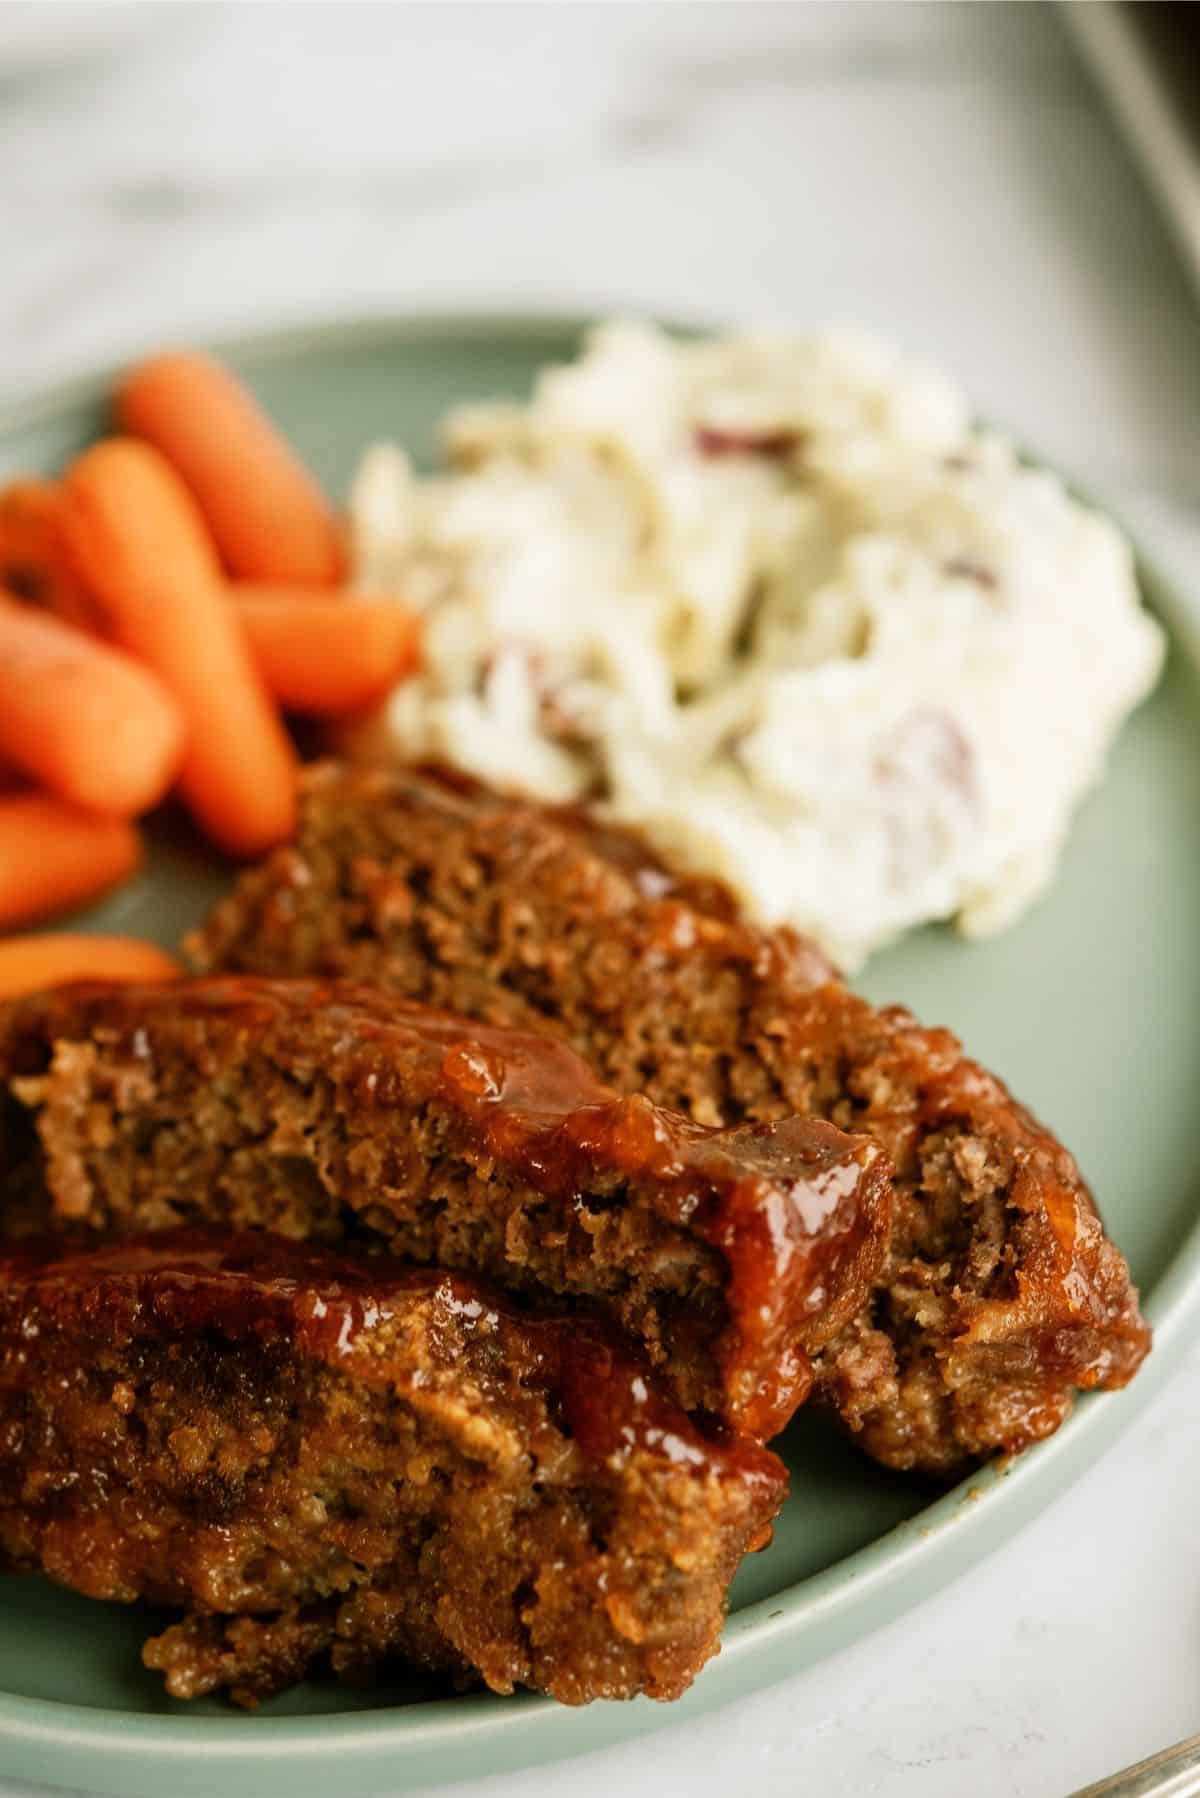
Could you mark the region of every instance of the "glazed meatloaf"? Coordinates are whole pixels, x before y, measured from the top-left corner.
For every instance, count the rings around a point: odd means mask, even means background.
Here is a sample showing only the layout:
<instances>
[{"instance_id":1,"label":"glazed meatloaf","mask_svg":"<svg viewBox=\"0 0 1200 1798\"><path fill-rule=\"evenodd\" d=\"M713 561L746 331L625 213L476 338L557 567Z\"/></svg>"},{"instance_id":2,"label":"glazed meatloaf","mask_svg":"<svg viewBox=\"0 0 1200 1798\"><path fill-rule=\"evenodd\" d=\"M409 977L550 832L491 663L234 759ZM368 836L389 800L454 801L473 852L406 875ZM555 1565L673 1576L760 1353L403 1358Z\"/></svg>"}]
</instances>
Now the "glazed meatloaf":
<instances>
[{"instance_id":1,"label":"glazed meatloaf","mask_svg":"<svg viewBox=\"0 0 1200 1798\"><path fill-rule=\"evenodd\" d=\"M704 1433L667 1397L637 1354L600 1323L519 1312L480 1281L378 1259L354 1260L264 1233L166 1232L97 1248L44 1239L0 1254L0 1555L8 1570L37 1570L90 1597L182 1607L186 1617L146 1645L143 1657L177 1698L223 1689L247 1705L297 1680L326 1653L340 1674L362 1674L397 1656L503 1692L529 1685L568 1703L636 1695L674 1699L717 1649L729 1582L744 1552L764 1544L785 1492L785 1470L772 1453L718 1428Z\"/></svg>"},{"instance_id":2,"label":"glazed meatloaf","mask_svg":"<svg viewBox=\"0 0 1200 1798\"><path fill-rule=\"evenodd\" d=\"M0 1007L0 1198L8 1232L77 1220L118 1232L192 1223L263 1228L334 1243L348 1238L423 1262L483 1272L520 1291L589 1301L637 1339L689 1409L703 1408L765 1439L782 1425L811 1387L811 1358L859 1309L886 1252L892 1194L886 1157L874 1142L798 1117L716 1132L603 1086L563 1040L469 1021L352 985L224 977L146 986L81 986Z\"/></svg>"},{"instance_id":3,"label":"glazed meatloaf","mask_svg":"<svg viewBox=\"0 0 1200 1798\"><path fill-rule=\"evenodd\" d=\"M871 1135L889 1154L898 1176L890 1254L868 1300L818 1358L818 1394L869 1452L890 1465L944 1474L999 1451L1014 1451L1057 1428L1079 1388L1123 1386L1150 1346L1124 1260L1108 1239L1071 1155L944 1030L922 1028L901 1008L876 1009L847 989L812 947L787 930L759 930L739 921L729 897L711 883L673 879L636 840L577 816L410 774L324 766L309 773L298 840L246 874L191 947L199 966L280 974L316 970L385 982L400 993L485 1018L563 1030L605 1081L718 1127L799 1113Z\"/></svg>"}]
</instances>

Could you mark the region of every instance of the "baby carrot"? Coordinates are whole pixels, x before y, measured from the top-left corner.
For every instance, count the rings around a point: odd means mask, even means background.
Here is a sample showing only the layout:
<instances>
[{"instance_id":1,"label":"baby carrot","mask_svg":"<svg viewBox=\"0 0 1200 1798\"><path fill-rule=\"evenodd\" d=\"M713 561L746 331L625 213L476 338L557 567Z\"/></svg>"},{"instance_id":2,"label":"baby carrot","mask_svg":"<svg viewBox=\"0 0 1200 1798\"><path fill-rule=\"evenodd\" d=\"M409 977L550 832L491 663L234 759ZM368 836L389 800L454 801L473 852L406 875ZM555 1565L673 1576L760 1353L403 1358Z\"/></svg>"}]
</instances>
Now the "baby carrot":
<instances>
[{"instance_id":1,"label":"baby carrot","mask_svg":"<svg viewBox=\"0 0 1200 1798\"><path fill-rule=\"evenodd\" d=\"M13 481L0 491L0 587L35 605L46 608L87 629L91 613L85 592L70 566L61 537L62 496L58 485L49 481L31 477Z\"/></svg>"},{"instance_id":2,"label":"baby carrot","mask_svg":"<svg viewBox=\"0 0 1200 1798\"><path fill-rule=\"evenodd\" d=\"M181 972L177 962L157 946L139 939L109 936L58 933L21 936L0 940L0 1001L67 983L92 979L126 982L155 981L172 978Z\"/></svg>"},{"instance_id":3,"label":"baby carrot","mask_svg":"<svg viewBox=\"0 0 1200 1798\"><path fill-rule=\"evenodd\" d=\"M136 816L161 800L178 770L183 751L183 725L178 708L153 674L119 651L95 641L58 618L0 598L0 755L73 804L107 816Z\"/></svg>"},{"instance_id":4,"label":"baby carrot","mask_svg":"<svg viewBox=\"0 0 1200 1798\"><path fill-rule=\"evenodd\" d=\"M285 709L306 715L337 715L360 709L381 699L402 676L413 671L418 663L418 618L401 605L388 599L335 595L246 583L234 583L230 590L257 665L270 692Z\"/></svg>"},{"instance_id":5,"label":"baby carrot","mask_svg":"<svg viewBox=\"0 0 1200 1798\"><path fill-rule=\"evenodd\" d=\"M38 792L0 796L0 927L13 927L77 906L122 882L136 870L142 857L138 831L127 821L92 817L53 797Z\"/></svg>"},{"instance_id":6,"label":"baby carrot","mask_svg":"<svg viewBox=\"0 0 1200 1798\"><path fill-rule=\"evenodd\" d=\"M151 442L170 462L190 490L206 520L229 572L235 576L308 585L334 585L344 572L344 554L336 517L307 471L244 386L218 362L199 354L179 353L156 357L133 368L118 391L117 412L122 429Z\"/></svg>"},{"instance_id":7,"label":"baby carrot","mask_svg":"<svg viewBox=\"0 0 1200 1798\"><path fill-rule=\"evenodd\" d=\"M84 453L65 475L65 540L98 607L104 632L156 672L178 703L188 734L180 781L181 792L209 836L229 853L252 856L290 836L295 820L296 756L253 662L225 588L203 520L178 477L153 447L126 439L107 439Z\"/></svg>"}]
</instances>

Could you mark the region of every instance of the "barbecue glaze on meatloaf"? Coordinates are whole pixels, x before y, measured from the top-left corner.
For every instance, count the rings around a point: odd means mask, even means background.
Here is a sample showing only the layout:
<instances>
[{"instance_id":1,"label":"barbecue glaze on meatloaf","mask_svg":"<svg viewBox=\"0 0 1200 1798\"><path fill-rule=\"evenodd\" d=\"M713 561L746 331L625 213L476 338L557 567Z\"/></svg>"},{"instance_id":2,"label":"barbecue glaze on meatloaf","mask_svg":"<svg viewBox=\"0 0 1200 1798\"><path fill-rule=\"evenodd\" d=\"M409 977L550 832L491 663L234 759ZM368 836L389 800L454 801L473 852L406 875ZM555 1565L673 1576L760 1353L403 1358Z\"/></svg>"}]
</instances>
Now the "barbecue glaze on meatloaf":
<instances>
[{"instance_id":1,"label":"barbecue glaze on meatloaf","mask_svg":"<svg viewBox=\"0 0 1200 1798\"><path fill-rule=\"evenodd\" d=\"M705 1434L667 1397L639 1357L600 1322L520 1313L482 1282L378 1259L356 1261L264 1233L168 1232L97 1248L44 1239L0 1254L0 1552L8 1570L37 1570L90 1597L183 1607L187 1617L147 1645L143 1656L179 1698L223 1688L248 1705L295 1681L326 1652L338 1673L361 1674L397 1656L503 1692L529 1685L568 1703L636 1695L676 1698L717 1648L728 1585L743 1553L766 1542L786 1488L784 1467L770 1452L717 1428Z\"/></svg>"},{"instance_id":2,"label":"barbecue glaze on meatloaf","mask_svg":"<svg viewBox=\"0 0 1200 1798\"><path fill-rule=\"evenodd\" d=\"M329 1242L350 1238L425 1262L484 1273L528 1294L586 1299L638 1340L689 1409L705 1409L762 1438L780 1429L812 1384L811 1356L858 1311L884 1258L892 1195L886 1157L872 1141L798 1117L718 1132L604 1087L561 1039L480 1024L352 985L228 977L145 986L82 985L0 1006L0 1205L9 1231L77 1219L121 1233L189 1223L268 1229Z\"/></svg>"},{"instance_id":3,"label":"barbecue glaze on meatloaf","mask_svg":"<svg viewBox=\"0 0 1200 1798\"><path fill-rule=\"evenodd\" d=\"M400 993L478 1017L561 1029L608 1083L718 1126L803 1114L871 1135L888 1152L897 1173L891 1252L868 1301L818 1357L818 1394L869 1452L892 1466L946 1474L998 1451L1015 1451L1052 1432L1069 1412L1075 1388L1120 1387L1134 1375L1150 1344L1124 1260L1108 1239L1071 1155L943 1030L922 1028L900 1007L876 1009L845 988L815 949L788 930L760 930L740 921L729 897L711 883L673 879L636 839L576 815L417 775L325 765L308 773L298 839L246 874L191 945L199 967L278 974L316 971L384 982Z\"/></svg>"}]
</instances>

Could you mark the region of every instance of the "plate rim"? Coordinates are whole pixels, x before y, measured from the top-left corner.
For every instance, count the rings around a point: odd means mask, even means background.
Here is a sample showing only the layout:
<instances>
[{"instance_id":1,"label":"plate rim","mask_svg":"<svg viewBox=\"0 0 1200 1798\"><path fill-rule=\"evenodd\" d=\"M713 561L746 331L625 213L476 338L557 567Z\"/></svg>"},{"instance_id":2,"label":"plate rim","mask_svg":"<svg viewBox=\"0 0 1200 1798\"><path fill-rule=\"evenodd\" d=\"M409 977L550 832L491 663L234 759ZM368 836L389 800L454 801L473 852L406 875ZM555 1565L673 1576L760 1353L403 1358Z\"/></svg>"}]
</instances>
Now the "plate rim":
<instances>
[{"instance_id":1,"label":"plate rim","mask_svg":"<svg viewBox=\"0 0 1200 1798\"><path fill-rule=\"evenodd\" d=\"M213 1772L249 1772L260 1794L262 1773L285 1762L289 1793L324 1792L323 1781L336 1772L346 1792L383 1777L397 1791L471 1776L506 1771L615 1744L700 1714L793 1674L860 1637L857 1621L870 1609L878 1629L1010 1540L1105 1452L1164 1384L1189 1344L1188 1322L1200 1312L1200 1215L1178 1246L1143 1305L1155 1335L1153 1354L1133 1385L1118 1393L1082 1395L1064 1428L1008 1466L988 1465L905 1521L820 1572L742 1608L727 1620L720 1653L685 1697L669 1707L646 1699L574 1710L530 1693L503 1699L485 1693L349 1713L299 1717L194 1716L101 1708L0 1691L0 1735L5 1775L121 1793L131 1798L159 1793L167 1775L178 1798L205 1794ZM256 327L203 339L201 346L238 364L417 339L449 341L486 334L515 343L552 333L581 336L599 317L576 309L453 307L358 314ZM1161 611L1179 650L1200 668L1200 602L1159 566L1113 507L1053 462L1031 455L1029 459L1059 473L1082 499L1116 520L1132 545L1139 581ZM120 358L27 394L0 394L0 439L103 400L130 359Z\"/></svg>"}]
</instances>

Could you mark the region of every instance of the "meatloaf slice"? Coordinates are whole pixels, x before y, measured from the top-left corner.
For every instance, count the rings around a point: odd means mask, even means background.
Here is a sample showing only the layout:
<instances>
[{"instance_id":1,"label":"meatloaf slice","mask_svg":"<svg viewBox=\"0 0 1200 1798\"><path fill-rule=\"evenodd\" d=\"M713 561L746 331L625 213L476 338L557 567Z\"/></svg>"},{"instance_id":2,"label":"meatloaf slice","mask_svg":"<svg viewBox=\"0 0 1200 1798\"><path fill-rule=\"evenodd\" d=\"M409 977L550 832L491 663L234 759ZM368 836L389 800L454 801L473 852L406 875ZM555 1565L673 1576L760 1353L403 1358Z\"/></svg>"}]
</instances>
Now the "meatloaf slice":
<instances>
[{"instance_id":1,"label":"meatloaf slice","mask_svg":"<svg viewBox=\"0 0 1200 1798\"><path fill-rule=\"evenodd\" d=\"M506 1692L529 1685L569 1703L639 1694L676 1698L717 1648L729 1582L744 1552L764 1544L785 1492L785 1469L771 1453L718 1428L704 1432L675 1406L637 1353L601 1323L520 1312L480 1281L376 1258L354 1261L273 1235L180 1231L78 1248L47 1238L0 1254L0 1558L9 1570L37 1570L90 1597L184 1607L188 1616L147 1645L143 1656L179 1698L223 1688L247 1705L301 1678L309 1662L328 1651L337 1672L359 1673L397 1656Z\"/></svg>"},{"instance_id":2,"label":"meatloaf slice","mask_svg":"<svg viewBox=\"0 0 1200 1798\"><path fill-rule=\"evenodd\" d=\"M870 1134L890 1155L898 1178L890 1254L868 1301L819 1356L818 1393L870 1453L893 1466L944 1473L1050 1434L1069 1412L1074 1389L1126 1384L1150 1346L1124 1260L1108 1239L1071 1155L943 1030L922 1028L901 1008L876 1009L846 989L815 950L788 930L761 930L739 921L732 899L710 883L673 879L635 838L578 816L410 774L323 766L308 775L298 840L246 874L191 947L199 966L280 974L318 971L386 982L398 992L476 1016L561 1028L606 1082L715 1125L768 1121L796 1112Z\"/></svg>"},{"instance_id":3,"label":"meatloaf slice","mask_svg":"<svg viewBox=\"0 0 1200 1798\"><path fill-rule=\"evenodd\" d=\"M229 977L142 987L86 985L0 1007L0 1093L10 1095L0 1128L0 1205L11 1229L76 1219L121 1232L189 1223L265 1228L336 1243L347 1234L419 1261L483 1272L522 1292L588 1299L639 1340L689 1409L705 1408L763 1438L780 1428L811 1387L811 1356L858 1311L884 1256L890 1217L890 1172L878 1145L814 1120L791 1119L717 1132L605 1088L561 1039L475 1023L356 986Z\"/></svg>"}]
</instances>

